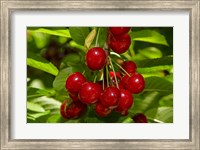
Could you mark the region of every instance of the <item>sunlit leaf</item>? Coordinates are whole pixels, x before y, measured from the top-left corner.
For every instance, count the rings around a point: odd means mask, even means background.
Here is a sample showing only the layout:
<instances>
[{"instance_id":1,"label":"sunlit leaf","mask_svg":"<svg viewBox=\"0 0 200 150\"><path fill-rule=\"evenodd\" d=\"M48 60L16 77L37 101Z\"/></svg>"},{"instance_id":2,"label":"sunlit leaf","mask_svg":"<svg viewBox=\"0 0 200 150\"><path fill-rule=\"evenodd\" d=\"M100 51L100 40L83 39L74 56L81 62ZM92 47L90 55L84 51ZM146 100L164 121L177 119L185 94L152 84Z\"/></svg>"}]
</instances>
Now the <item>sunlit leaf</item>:
<instances>
[{"instance_id":1,"label":"sunlit leaf","mask_svg":"<svg viewBox=\"0 0 200 150\"><path fill-rule=\"evenodd\" d=\"M41 105L27 101L27 109L35 112L45 112L45 110Z\"/></svg>"},{"instance_id":2,"label":"sunlit leaf","mask_svg":"<svg viewBox=\"0 0 200 150\"><path fill-rule=\"evenodd\" d=\"M37 29L34 29L36 30L32 29L27 30L32 33L43 33L51 35L59 36L64 37L71 38L71 36L69 30L70 29L52 29L41 28Z\"/></svg>"},{"instance_id":3,"label":"sunlit leaf","mask_svg":"<svg viewBox=\"0 0 200 150\"><path fill-rule=\"evenodd\" d=\"M138 51L139 53L140 54L147 58L151 59L160 58L162 57L162 53L158 48L154 47L149 47L142 49Z\"/></svg>"},{"instance_id":4,"label":"sunlit leaf","mask_svg":"<svg viewBox=\"0 0 200 150\"><path fill-rule=\"evenodd\" d=\"M165 79L160 77L147 77L149 78L145 78L145 87L144 91L149 91L154 92L154 91L166 93L172 93L173 91L173 83L172 83Z\"/></svg>"},{"instance_id":5,"label":"sunlit leaf","mask_svg":"<svg viewBox=\"0 0 200 150\"><path fill-rule=\"evenodd\" d=\"M27 65L34 68L44 71L56 76L58 73L58 69L50 62L40 56L30 52L28 52L27 61Z\"/></svg>"},{"instance_id":6,"label":"sunlit leaf","mask_svg":"<svg viewBox=\"0 0 200 150\"><path fill-rule=\"evenodd\" d=\"M94 28L88 35L85 40L84 46L88 49L89 49L92 43L95 38L96 34L96 28Z\"/></svg>"},{"instance_id":7,"label":"sunlit leaf","mask_svg":"<svg viewBox=\"0 0 200 150\"><path fill-rule=\"evenodd\" d=\"M47 123L58 123L60 121L61 117L61 115L59 114L55 114L53 115L47 119Z\"/></svg>"},{"instance_id":8,"label":"sunlit leaf","mask_svg":"<svg viewBox=\"0 0 200 150\"><path fill-rule=\"evenodd\" d=\"M171 107L161 107L157 108L153 108L149 110L146 112L145 113L146 116L148 117L155 118L153 119L157 120L167 123L173 123L173 108Z\"/></svg>"},{"instance_id":9,"label":"sunlit leaf","mask_svg":"<svg viewBox=\"0 0 200 150\"><path fill-rule=\"evenodd\" d=\"M143 30L139 31L134 31L130 33L131 36L134 41L139 41L152 43L164 45L169 46L165 37L166 36L164 36L158 32L153 30Z\"/></svg>"},{"instance_id":10,"label":"sunlit leaf","mask_svg":"<svg viewBox=\"0 0 200 150\"><path fill-rule=\"evenodd\" d=\"M39 88L28 87L27 92L27 98L29 98L27 99L34 98L42 96L53 96L55 93L55 91L51 90L37 89Z\"/></svg>"},{"instance_id":11,"label":"sunlit leaf","mask_svg":"<svg viewBox=\"0 0 200 150\"><path fill-rule=\"evenodd\" d=\"M39 113L36 113L32 114L28 113L28 116L35 118L35 119L40 117L48 115L50 112L49 110L47 111Z\"/></svg>"}]
</instances>

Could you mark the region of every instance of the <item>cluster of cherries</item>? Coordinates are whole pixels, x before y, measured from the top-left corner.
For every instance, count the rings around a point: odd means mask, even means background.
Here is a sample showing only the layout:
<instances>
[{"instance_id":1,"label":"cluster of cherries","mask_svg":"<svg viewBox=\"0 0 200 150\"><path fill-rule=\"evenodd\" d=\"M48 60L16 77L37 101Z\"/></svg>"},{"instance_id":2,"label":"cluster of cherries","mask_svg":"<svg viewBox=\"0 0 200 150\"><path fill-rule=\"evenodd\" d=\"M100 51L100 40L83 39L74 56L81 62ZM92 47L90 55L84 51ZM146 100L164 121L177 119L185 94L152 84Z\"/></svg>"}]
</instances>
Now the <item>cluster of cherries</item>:
<instances>
[{"instance_id":1,"label":"cluster of cherries","mask_svg":"<svg viewBox=\"0 0 200 150\"><path fill-rule=\"evenodd\" d=\"M70 100L66 100L62 103L60 112L63 117L67 119L72 119L77 118L83 115L87 108L87 105L94 105L96 114L100 117L104 117L109 115L112 111L116 111L122 115L128 115L128 111L133 104L134 100L132 94L137 94L143 91L145 86L145 82L143 76L136 72L137 65L132 61L124 61L121 66L118 64L120 72L115 72L113 67L112 61L108 54L103 48L99 47L94 47L89 49L85 56L86 64L90 70L94 71L99 70L105 70L105 67L113 69L112 71L108 69L106 73L108 78L109 75L109 80L103 77L103 80L97 82L87 81L85 77L82 73L78 72L73 73L67 78L65 86L69 94ZM128 33L130 29L129 27L110 27L108 34L108 44L111 49L115 52L119 54L123 53L128 50L130 45L131 41L130 37ZM133 121L137 122L137 116L133 116ZM141 121L145 123L145 118ZM101 72L103 76L106 74Z\"/></svg>"}]
</instances>

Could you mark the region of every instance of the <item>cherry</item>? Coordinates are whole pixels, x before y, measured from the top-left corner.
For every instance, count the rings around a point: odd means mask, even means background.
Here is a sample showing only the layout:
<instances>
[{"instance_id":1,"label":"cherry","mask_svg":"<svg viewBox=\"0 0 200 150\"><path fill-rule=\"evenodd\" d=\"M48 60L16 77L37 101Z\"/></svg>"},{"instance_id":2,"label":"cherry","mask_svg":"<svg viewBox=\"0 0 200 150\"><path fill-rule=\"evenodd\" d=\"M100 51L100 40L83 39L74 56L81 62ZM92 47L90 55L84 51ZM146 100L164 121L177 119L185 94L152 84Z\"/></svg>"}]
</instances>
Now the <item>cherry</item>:
<instances>
[{"instance_id":1,"label":"cherry","mask_svg":"<svg viewBox=\"0 0 200 150\"><path fill-rule=\"evenodd\" d=\"M100 47L96 47L89 49L86 55L86 63L88 67L89 68L94 71L95 70L99 70L103 68L106 63L106 54L104 50Z\"/></svg>"},{"instance_id":2,"label":"cherry","mask_svg":"<svg viewBox=\"0 0 200 150\"><path fill-rule=\"evenodd\" d=\"M121 80L120 83L124 88L126 88L128 79L129 79L129 76L128 75L124 75Z\"/></svg>"},{"instance_id":3,"label":"cherry","mask_svg":"<svg viewBox=\"0 0 200 150\"><path fill-rule=\"evenodd\" d=\"M67 114L66 113L66 108L69 102L69 100L65 100L65 102L64 100L60 107L60 113L63 118L68 118Z\"/></svg>"},{"instance_id":4,"label":"cherry","mask_svg":"<svg viewBox=\"0 0 200 150\"><path fill-rule=\"evenodd\" d=\"M72 102L66 109L66 114L68 119L74 118L72 119L77 118L81 116L86 112L86 107L87 109L86 105L80 102Z\"/></svg>"},{"instance_id":5,"label":"cherry","mask_svg":"<svg viewBox=\"0 0 200 150\"><path fill-rule=\"evenodd\" d=\"M112 109L116 108L119 102L120 94L120 92L118 88L114 87L107 87L104 91L102 97L100 99L101 103L105 106L111 109Z\"/></svg>"},{"instance_id":6,"label":"cherry","mask_svg":"<svg viewBox=\"0 0 200 150\"><path fill-rule=\"evenodd\" d=\"M133 119L135 123L148 123L147 117L143 114L141 113L139 113L135 115L131 118Z\"/></svg>"},{"instance_id":7,"label":"cherry","mask_svg":"<svg viewBox=\"0 0 200 150\"><path fill-rule=\"evenodd\" d=\"M113 51L119 54L123 53L128 50L131 43L131 39L129 35L130 34L125 34L121 36L111 36L110 42L110 46Z\"/></svg>"},{"instance_id":8,"label":"cherry","mask_svg":"<svg viewBox=\"0 0 200 150\"><path fill-rule=\"evenodd\" d=\"M99 102L98 102L95 107L95 111L98 116L103 117L107 116L111 113L111 109L108 108L103 105Z\"/></svg>"},{"instance_id":9,"label":"cherry","mask_svg":"<svg viewBox=\"0 0 200 150\"><path fill-rule=\"evenodd\" d=\"M145 86L145 82L143 76L140 74L136 73L132 75L132 76L127 79L126 84L126 89L127 89L131 92L135 94L137 94L143 91L143 90Z\"/></svg>"},{"instance_id":10,"label":"cherry","mask_svg":"<svg viewBox=\"0 0 200 150\"><path fill-rule=\"evenodd\" d=\"M129 31L131 27L110 27L109 29L112 34L117 35L121 35L129 32Z\"/></svg>"},{"instance_id":11,"label":"cherry","mask_svg":"<svg viewBox=\"0 0 200 150\"><path fill-rule=\"evenodd\" d=\"M119 103L117 108L115 109L121 112L122 111L127 110L132 106L133 102L133 98L132 93L127 90L123 89L120 90L121 94L121 95L119 99Z\"/></svg>"},{"instance_id":12,"label":"cherry","mask_svg":"<svg viewBox=\"0 0 200 150\"><path fill-rule=\"evenodd\" d=\"M69 92L74 93L78 93L80 89L82 84L86 81L86 79L80 72L76 72L72 74L67 78L65 86L68 91Z\"/></svg>"},{"instance_id":13,"label":"cherry","mask_svg":"<svg viewBox=\"0 0 200 150\"><path fill-rule=\"evenodd\" d=\"M111 78L111 79L115 79L114 75L114 71L110 71L109 74ZM117 79L121 79L121 74L119 72L115 72L115 74L117 78Z\"/></svg>"},{"instance_id":14,"label":"cherry","mask_svg":"<svg viewBox=\"0 0 200 150\"><path fill-rule=\"evenodd\" d=\"M122 67L126 72L131 73L135 73L136 71L137 66L136 65L133 61L125 61L122 65Z\"/></svg>"},{"instance_id":15,"label":"cherry","mask_svg":"<svg viewBox=\"0 0 200 150\"><path fill-rule=\"evenodd\" d=\"M92 104L97 102L99 97L100 97L101 93L102 93L102 89L100 85L96 83L90 82L85 82L81 87L79 94L80 101L83 103L88 104Z\"/></svg>"}]
</instances>

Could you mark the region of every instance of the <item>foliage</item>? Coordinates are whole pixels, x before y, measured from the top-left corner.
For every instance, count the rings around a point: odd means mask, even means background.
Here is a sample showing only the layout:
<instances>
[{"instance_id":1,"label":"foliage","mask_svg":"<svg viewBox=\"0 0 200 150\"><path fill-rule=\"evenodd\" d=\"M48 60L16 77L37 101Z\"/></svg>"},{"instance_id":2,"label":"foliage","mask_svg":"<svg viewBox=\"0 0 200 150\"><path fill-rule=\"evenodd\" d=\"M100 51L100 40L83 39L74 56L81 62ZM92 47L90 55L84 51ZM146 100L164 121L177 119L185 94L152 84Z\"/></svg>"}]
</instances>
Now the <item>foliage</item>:
<instances>
[{"instance_id":1,"label":"foliage","mask_svg":"<svg viewBox=\"0 0 200 150\"><path fill-rule=\"evenodd\" d=\"M89 123L101 123L112 122L131 123L133 115L137 113L142 113L146 115L150 123L173 123L173 28L165 27L157 27L153 28L143 27L132 27L132 29L129 33L131 37L131 45L128 51L124 53L120 56L112 51L111 56L116 62L119 58L125 60L133 60L137 65L137 72L141 73L144 76L146 84L144 91L138 95L134 94L134 104L131 109L128 116L122 116L113 112L110 116L103 118L98 117L92 108L93 106L88 107L87 114L78 119L68 120L63 119L60 114L60 106L63 101L69 97L69 96L65 88L65 82L70 73L77 71L84 72L87 79L93 81L93 75L97 72L91 72L86 66L84 62L84 56L88 49L97 44L102 47L103 47L106 40L107 31L107 27L28 27L27 30L27 122L30 123L74 123L78 122ZM96 38L98 34L99 39Z\"/></svg>"}]
</instances>

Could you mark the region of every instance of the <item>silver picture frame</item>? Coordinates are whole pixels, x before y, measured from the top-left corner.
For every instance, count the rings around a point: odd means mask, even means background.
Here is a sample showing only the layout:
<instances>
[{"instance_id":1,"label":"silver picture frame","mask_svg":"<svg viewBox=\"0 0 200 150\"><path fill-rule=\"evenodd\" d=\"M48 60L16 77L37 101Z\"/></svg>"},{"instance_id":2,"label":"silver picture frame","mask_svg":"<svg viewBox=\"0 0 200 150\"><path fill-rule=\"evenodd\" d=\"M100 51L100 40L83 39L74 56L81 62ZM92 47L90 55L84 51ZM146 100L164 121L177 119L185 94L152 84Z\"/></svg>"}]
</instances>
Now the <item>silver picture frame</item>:
<instances>
[{"instance_id":1,"label":"silver picture frame","mask_svg":"<svg viewBox=\"0 0 200 150\"><path fill-rule=\"evenodd\" d=\"M200 67L200 1L198 0L146 0L137 1L133 0L99 0L101 1L93 0L55 0L57 1L49 0L0 0L1 4L1 24L1 39L0 62L1 66L0 73L0 91L1 121L0 125L1 133L1 149L53 149L138 149L191 149L196 150L200 149L200 85L200 73L199 75ZM74 140L59 140L47 139L41 140L23 139L12 139L10 130L12 121L10 117L10 109L12 93L11 92L11 76L12 72L11 61L11 34L10 30L11 26L11 15L18 10L45 10L49 11L78 10L140 10L145 11L150 10L154 11L155 10L162 11L166 10L175 11L180 11L184 10L189 11L190 17L189 31L190 35L189 64L189 86L190 132L190 137L188 140L176 139L177 140L171 139L165 140L161 139L157 139L125 140L127 139L119 140L110 139L108 140L87 139L83 140L78 139Z\"/></svg>"}]
</instances>

